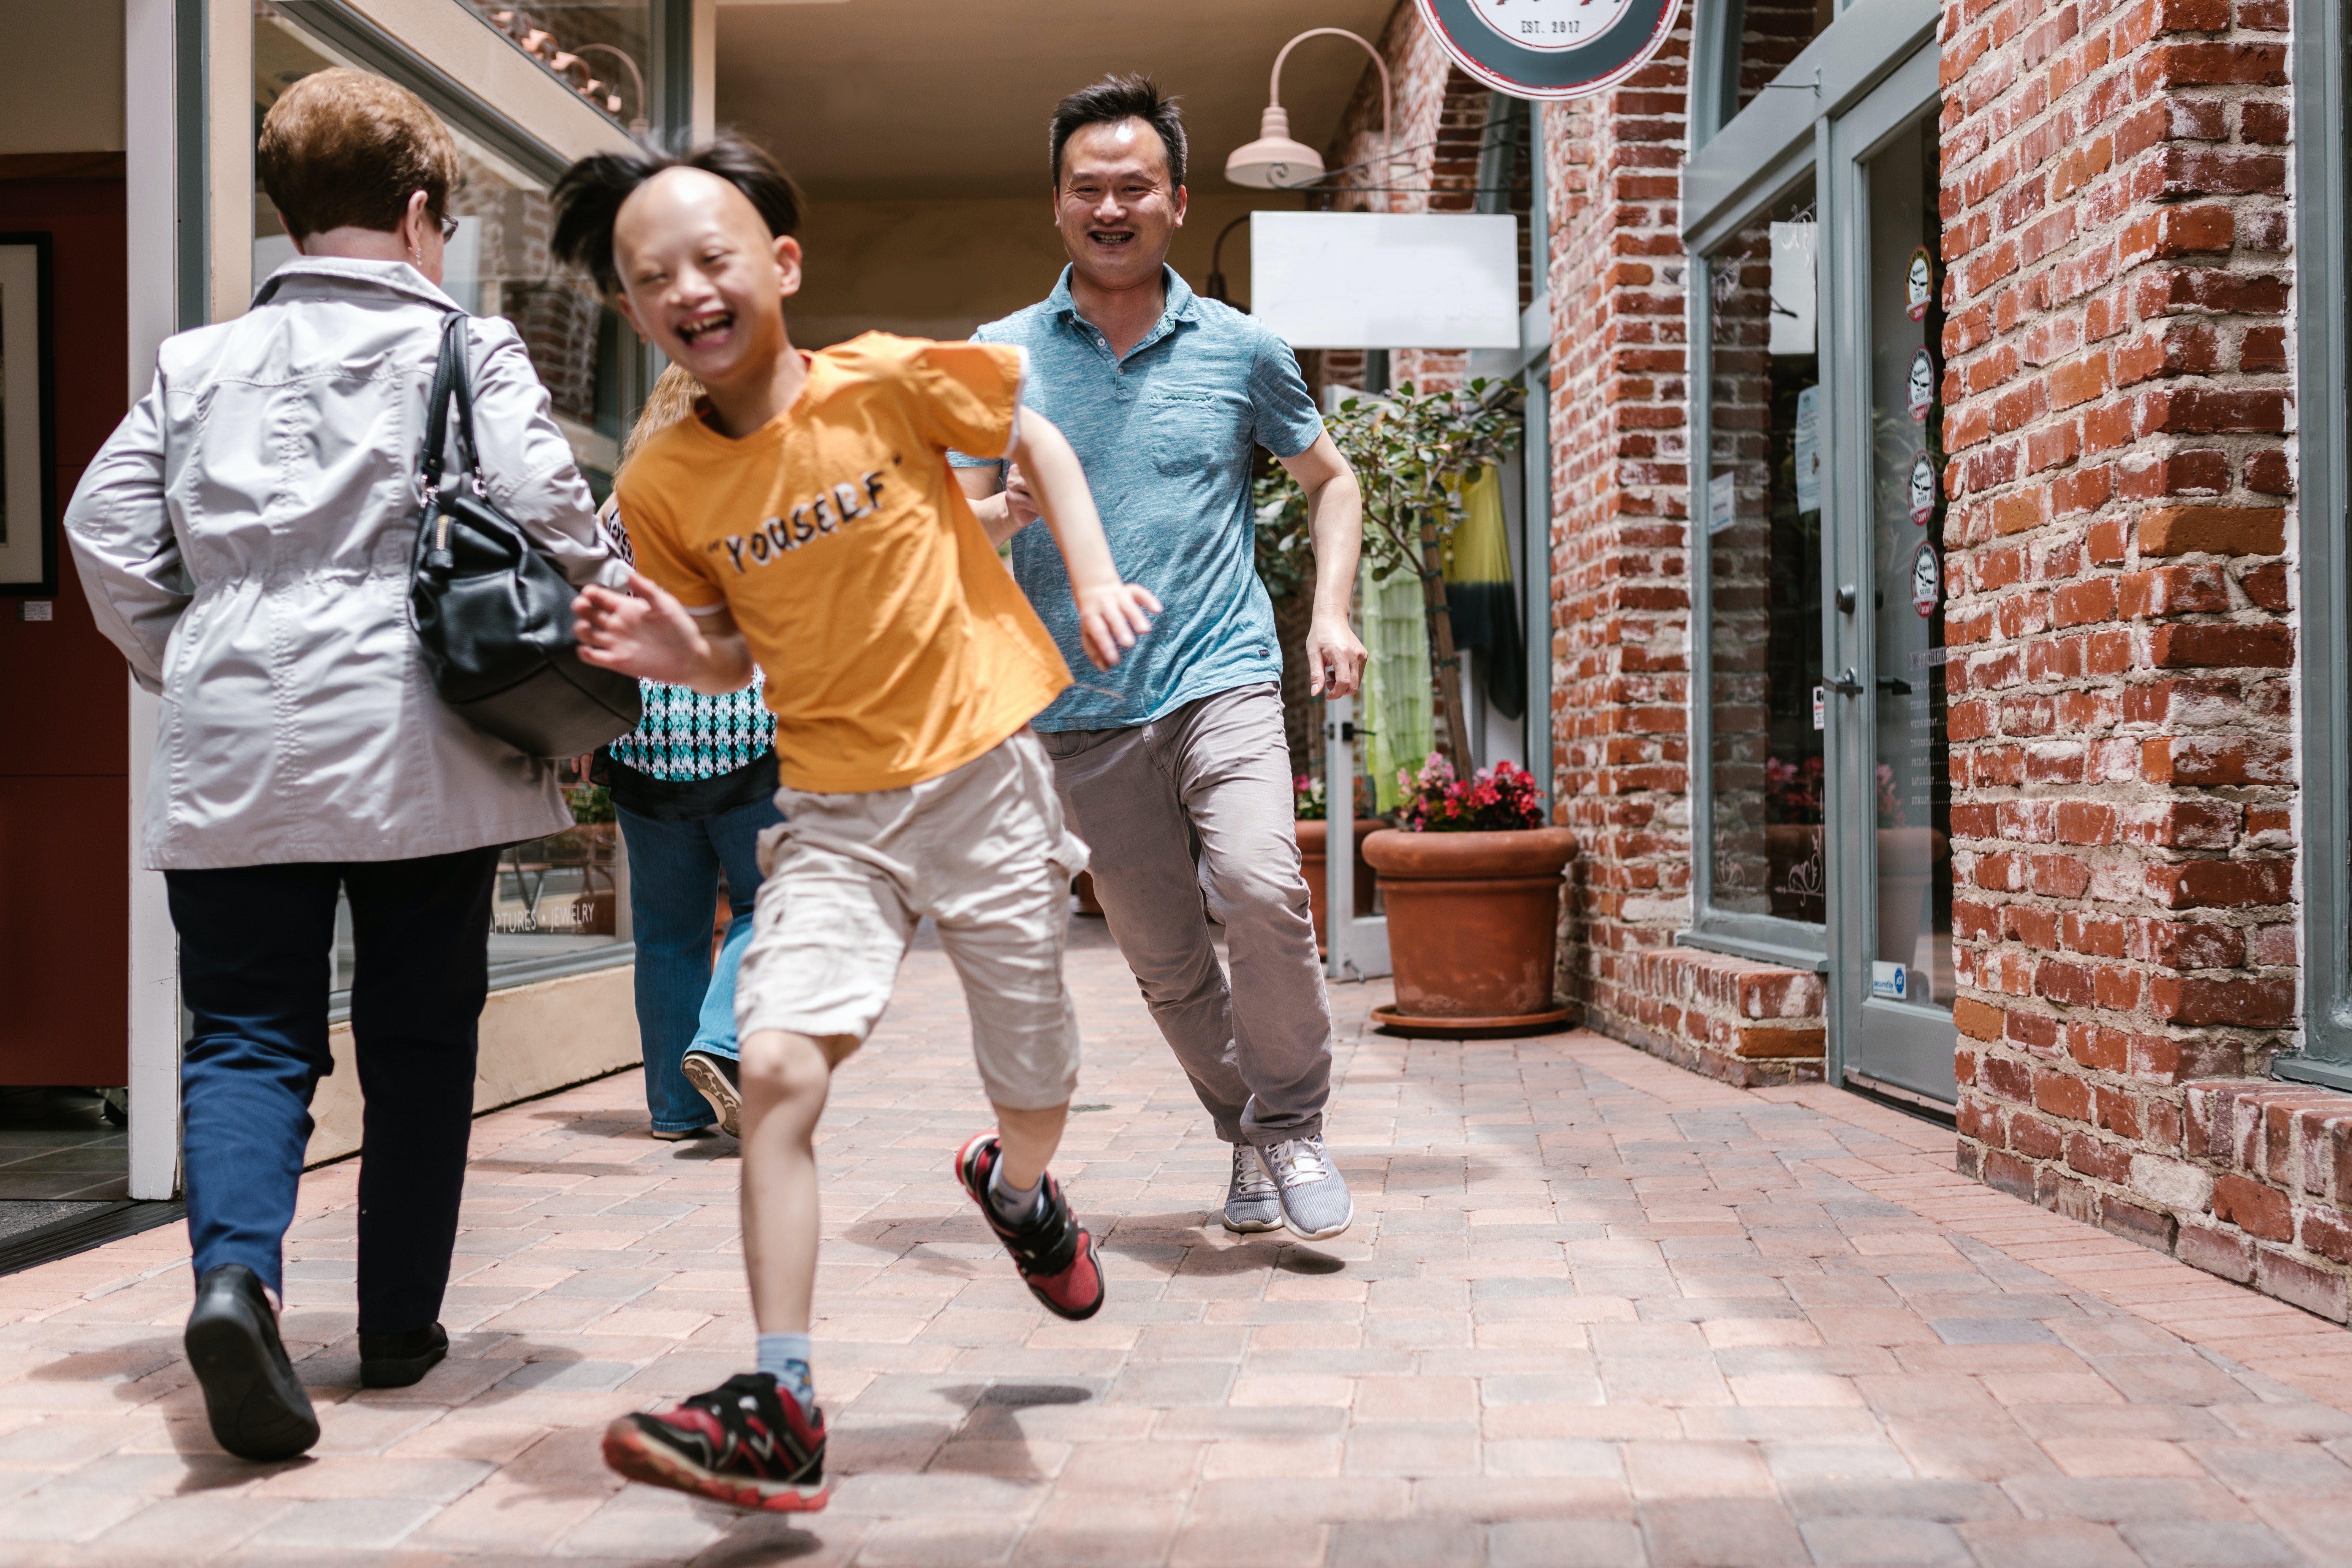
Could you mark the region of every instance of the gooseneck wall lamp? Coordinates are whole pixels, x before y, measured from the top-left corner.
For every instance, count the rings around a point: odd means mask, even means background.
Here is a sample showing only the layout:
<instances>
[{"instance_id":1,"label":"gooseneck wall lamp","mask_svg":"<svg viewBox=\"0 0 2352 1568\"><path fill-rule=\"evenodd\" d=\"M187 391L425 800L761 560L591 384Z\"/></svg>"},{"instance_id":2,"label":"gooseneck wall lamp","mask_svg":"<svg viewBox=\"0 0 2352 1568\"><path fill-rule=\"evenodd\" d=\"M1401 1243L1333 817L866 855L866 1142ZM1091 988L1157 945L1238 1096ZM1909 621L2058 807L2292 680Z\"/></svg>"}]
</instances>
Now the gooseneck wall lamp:
<instances>
[{"instance_id":1,"label":"gooseneck wall lamp","mask_svg":"<svg viewBox=\"0 0 2352 1568\"><path fill-rule=\"evenodd\" d=\"M1389 69L1375 46L1358 34L1336 27L1318 27L1300 33L1283 47L1274 64L1267 107L1263 113L1260 138L1233 152L1224 169L1229 181L1244 186L1271 189L1296 189L1324 179L1327 168L1318 152L1291 137L1286 111L1279 104L1280 74L1286 58L1299 43L1318 36L1335 36L1356 41L1371 58L1380 73L1382 88L1381 153L1388 153L1391 127L1392 95Z\"/></svg>"}]
</instances>

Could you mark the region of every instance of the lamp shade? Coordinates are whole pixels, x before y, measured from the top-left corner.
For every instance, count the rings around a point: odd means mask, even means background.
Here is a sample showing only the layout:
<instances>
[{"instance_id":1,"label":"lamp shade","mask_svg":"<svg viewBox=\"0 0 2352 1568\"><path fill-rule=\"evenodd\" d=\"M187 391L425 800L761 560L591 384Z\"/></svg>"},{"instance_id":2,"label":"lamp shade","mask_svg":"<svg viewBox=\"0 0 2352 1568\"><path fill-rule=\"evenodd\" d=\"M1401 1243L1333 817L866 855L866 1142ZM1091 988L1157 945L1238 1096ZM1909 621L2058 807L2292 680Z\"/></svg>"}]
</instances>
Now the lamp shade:
<instances>
[{"instance_id":1,"label":"lamp shade","mask_svg":"<svg viewBox=\"0 0 2352 1568\"><path fill-rule=\"evenodd\" d=\"M1323 177L1326 168L1318 153L1290 137L1286 111L1277 105L1265 109L1260 138L1239 148L1229 156L1225 168L1226 177L1234 184L1257 188L1286 189L1307 185Z\"/></svg>"}]
</instances>

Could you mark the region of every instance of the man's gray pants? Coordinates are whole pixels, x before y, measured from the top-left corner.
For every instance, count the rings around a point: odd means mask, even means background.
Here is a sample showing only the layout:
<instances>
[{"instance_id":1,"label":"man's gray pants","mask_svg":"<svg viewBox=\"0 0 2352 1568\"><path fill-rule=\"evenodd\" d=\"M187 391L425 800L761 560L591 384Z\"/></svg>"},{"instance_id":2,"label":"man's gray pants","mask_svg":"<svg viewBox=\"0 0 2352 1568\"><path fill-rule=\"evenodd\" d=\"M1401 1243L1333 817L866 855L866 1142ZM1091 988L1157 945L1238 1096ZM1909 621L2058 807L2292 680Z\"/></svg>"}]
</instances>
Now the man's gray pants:
<instances>
[{"instance_id":1,"label":"man's gray pants","mask_svg":"<svg viewBox=\"0 0 2352 1568\"><path fill-rule=\"evenodd\" d=\"M1292 781L1278 689L1270 683L1214 694L1184 705L1145 726L1041 732L1070 826L1088 846L1094 887L1113 936L1160 1027L1223 1141L1259 1145L1320 1133L1329 1087L1333 1029L1295 833ZM1203 896L1227 930L1230 984L1212 945Z\"/></svg>"}]
</instances>

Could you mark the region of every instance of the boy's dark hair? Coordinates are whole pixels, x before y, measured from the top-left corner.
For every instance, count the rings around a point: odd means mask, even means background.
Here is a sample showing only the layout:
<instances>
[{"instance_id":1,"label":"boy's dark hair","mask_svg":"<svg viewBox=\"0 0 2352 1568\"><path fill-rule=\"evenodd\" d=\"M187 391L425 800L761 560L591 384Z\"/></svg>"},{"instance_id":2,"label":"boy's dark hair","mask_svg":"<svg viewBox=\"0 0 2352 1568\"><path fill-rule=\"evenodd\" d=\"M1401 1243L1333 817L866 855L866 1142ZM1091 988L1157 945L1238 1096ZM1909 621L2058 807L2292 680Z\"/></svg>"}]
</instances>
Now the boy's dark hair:
<instances>
[{"instance_id":1,"label":"boy's dark hair","mask_svg":"<svg viewBox=\"0 0 2352 1568\"><path fill-rule=\"evenodd\" d=\"M1148 76L1116 73L1066 97L1056 107L1049 122L1050 153L1054 187L1059 189L1066 142L1079 130L1092 124L1114 124L1130 118L1141 120L1156 132L1164 149L1171 189L1184 185L1187 159L1186 133L1177 100L1164 94Z\"/></svg>"},{"instance_id":2,"label":"boy's dark hair","mask_svg":"<svg viewBox=\"0 0 2352 1568\"><path fill-rule=\"evenodd\" d=\"M710 141L677 154L642 141L628 153L597 153L575 162L558 180L550 195L556 215L550 247L560 259L588 269L606 292L619 291L620 284L613 256L614 230L618 212L627 197L655 176L671 168L697 168L730 183L749 199L775 237L793 235L802 220L802 195L791 177L767 151L736 132L721 131Z\"/></svg>"}]
</instances>

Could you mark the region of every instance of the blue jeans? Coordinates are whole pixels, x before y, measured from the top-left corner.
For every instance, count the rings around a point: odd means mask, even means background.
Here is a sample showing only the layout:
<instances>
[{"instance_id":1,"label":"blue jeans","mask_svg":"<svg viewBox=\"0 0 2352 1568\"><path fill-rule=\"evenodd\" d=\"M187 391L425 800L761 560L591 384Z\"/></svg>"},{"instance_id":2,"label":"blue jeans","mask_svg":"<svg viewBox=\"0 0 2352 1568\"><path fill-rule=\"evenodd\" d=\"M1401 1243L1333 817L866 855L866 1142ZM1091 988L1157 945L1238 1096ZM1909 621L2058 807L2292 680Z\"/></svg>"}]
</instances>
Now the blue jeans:
<instances>
[{"instance_id":1,"label":"blue jeans","mask_svg":"<svg viewBox=\"0 0 2352 1568\"><path fill-rule=\"evenodd\" d=\"M755 853L758 833L782 821L773 804L761 800L709 818L667 822L616 806L628 857L635 959L635 987L648 1109L656 1131L684 1131L711 1124L711 1107L684 1077L679 1066L689 1048L700 1048L731 1058L739 1055L733 1011L737 969L751 934L753 903L761 878ZM727 875L731 919L715 967L710 956L710 936L720 867Z\"/></svg>"},{"instance_id":2,"label":"blue jeans","mask_svg":"<svg viewBox=\"0 0 2352 1568\"><path fill-rule=\"evenodd\" d=\"M330 1072L329 1005L338 886L348 891L354 928L353 1044L365 1107L357 1219L359 1327L365 1332L400 1333L427 1328L437 1319L449 1272L472 1116L478 1023L487 993L487 944L499 848L386 862L283 864L165 873L169 905L179 938L182 994L194 1023L183 1057L184 1160L189 1226L198 1279L219 1264L243 1263L282 1295L281 1242L294 1213L317 1080Z\"/></svg>"}]
</instances>

